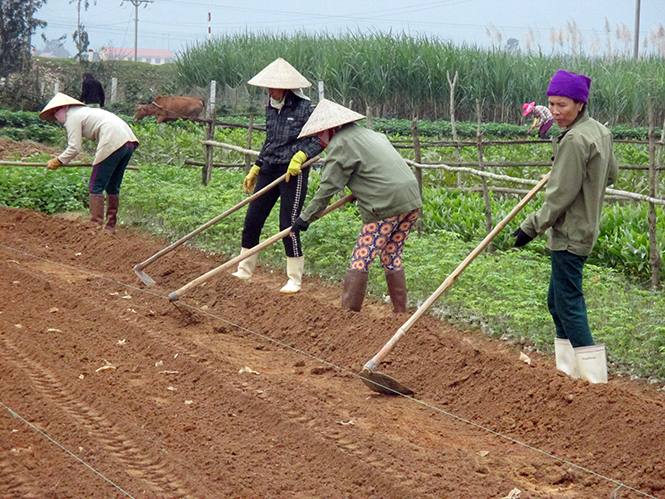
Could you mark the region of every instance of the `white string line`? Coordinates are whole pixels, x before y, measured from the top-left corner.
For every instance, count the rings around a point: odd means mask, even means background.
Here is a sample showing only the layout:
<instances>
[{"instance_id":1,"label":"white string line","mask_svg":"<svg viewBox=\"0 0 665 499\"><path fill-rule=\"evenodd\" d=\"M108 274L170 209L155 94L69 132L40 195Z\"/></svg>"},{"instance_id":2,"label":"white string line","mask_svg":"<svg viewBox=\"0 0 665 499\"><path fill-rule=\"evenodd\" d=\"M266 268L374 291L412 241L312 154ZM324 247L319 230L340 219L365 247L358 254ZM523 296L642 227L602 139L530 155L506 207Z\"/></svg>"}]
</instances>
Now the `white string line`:
<instances>
[{"instance_id":1,"label":"white string line","mask_svg":"<svg viewBox=\"0 0 665 499\"><path fill-rule=\"evenodd\" d=\"M11 415L17 418L49 440L66 452L68 454L77 460L123 493L128 497L135 499L134 497L101 473L84 461L70 451L43 431L36 427L13 410L0 401L0 406L4 407Z\"/></svg>"},{"instance_id":2,"label":"white string line","mask_svg":"<svg viewBox=\"0 0 665 499\"><path fill-rule=\"evenodd\" d=\"M400 393L391 388L374 381L371 382L385 389L435 411L521 446L550 458L561 462L619 486L614 493L622 487L651 499L658 499L658 498L613 479L534 447L508 436L461 417L425 402ZM352 372L347 369L280 341L247 328L211 313L180 301L174 302L168 301L178 308L176 303L202 314L220 321L287 349L334 368L343 373L349 374L362 381L362 377L357 373ZM160 294L84 270L37 256L5 245L0 243L0 247L6 248L40 260L104 280L160 298L168 299L168 297Z\"/></svg>"}]
</instances>

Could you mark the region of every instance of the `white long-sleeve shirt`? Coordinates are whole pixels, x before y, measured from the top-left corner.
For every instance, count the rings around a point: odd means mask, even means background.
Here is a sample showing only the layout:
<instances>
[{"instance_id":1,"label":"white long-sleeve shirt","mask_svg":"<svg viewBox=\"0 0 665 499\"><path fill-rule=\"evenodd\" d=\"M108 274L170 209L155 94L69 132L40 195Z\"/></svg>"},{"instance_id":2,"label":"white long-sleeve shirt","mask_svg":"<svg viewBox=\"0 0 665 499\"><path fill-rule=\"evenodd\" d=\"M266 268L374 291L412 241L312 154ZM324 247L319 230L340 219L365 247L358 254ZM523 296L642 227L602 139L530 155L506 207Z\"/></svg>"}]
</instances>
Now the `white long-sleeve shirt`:
<instances>
[{"instance_id":1,"label":"white long-sleeve shirt","mask_svg":"<svg viewBox=\"0 0 665 499\"><path fill-rule=\"evenodd\" d=\"M130 127L120 118L112 113L98 108L90 108L86 106L71 106L67 110L64 124L67 132L68 146L58 157L62 164L67 164L82 151L82 138L98 142L93 165L99 164L127 142L138 142Z\"/></svg>"}]
</instances>

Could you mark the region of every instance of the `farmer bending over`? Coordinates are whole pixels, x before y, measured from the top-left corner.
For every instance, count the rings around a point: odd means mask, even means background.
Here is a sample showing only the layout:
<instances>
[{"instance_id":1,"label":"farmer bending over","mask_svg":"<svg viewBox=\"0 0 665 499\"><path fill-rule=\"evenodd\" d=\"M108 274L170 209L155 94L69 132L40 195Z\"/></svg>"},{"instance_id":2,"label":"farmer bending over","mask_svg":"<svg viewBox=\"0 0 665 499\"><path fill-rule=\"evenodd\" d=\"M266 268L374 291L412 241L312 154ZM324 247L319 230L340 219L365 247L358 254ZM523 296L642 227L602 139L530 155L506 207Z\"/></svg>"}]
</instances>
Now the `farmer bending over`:
<instances>
[{"instance_id":1,"label":"farmer bending over","mask_svg":"<svg viewBox=\"0 0 665 499\"><path fill-rule=\"evenodd\" d=\"M549 130L554 122L553 115L547 107L540 105L535 105L535 102L523 104L523 116L527 116L528 114L532 114L534 119L532 124L526 134L530 134L535 128L539 126L539 130L538 134L541 139L545 139Z\"/></svg>"},{"instance_id":2,"label":"farmer bending over","mask_svg":"<svg viewBox=\"0 0 665 499\"><path fill-rule=\"evenodd\" d=\"M307 229L317 213L324 210L332 196L347 186L356 198L363 225L358 236L351 258L351 266L346 270L342 299L342 308L357 311L361 310L367 283L369 266L378 255L384 269L388 289L395 313L407 312L407 295L405 275L402 265L402 254L404 245L418 217L422 203L417 179L404 160L384 135L360 126L354 123L365 116L322 98L303 129L301 137L317 134L322 144L328 148L319 188L313 198L291 228L294 233Z\"/></svg>"},{"instance_id":3,"label":"farmer bending over","mask_svg":"<svg viewBox=\"0 0 665 499\"><path fill-rule=\"evenodd\" d=\"M59 167L67 164L81 152L83 138L98 142L89 187L89 206L91 221L114 233L119 205L119 192L125 170L132 155L139 143L129 126L119 117L103 109L86 107L82 102L62 93L58 93L45 107L40 114L40 118L51 121L56 119L66 127L68 144L64 152L47 162L48 170L55 170ZM104 191L106 191L106 224L104 227L104 210L105 204Z\"/></svg>"}]
</instances>

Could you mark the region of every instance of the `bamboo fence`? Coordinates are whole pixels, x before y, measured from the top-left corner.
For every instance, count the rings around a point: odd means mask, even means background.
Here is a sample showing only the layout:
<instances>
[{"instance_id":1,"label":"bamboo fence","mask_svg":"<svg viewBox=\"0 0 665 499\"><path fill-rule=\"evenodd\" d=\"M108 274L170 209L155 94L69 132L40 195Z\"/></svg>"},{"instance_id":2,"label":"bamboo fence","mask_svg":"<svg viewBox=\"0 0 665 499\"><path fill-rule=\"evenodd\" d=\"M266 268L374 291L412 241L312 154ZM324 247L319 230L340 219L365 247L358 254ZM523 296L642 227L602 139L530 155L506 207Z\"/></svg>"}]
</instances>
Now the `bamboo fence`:
<instances>
[{"instance_id":1,"label":"bamboo fence","mask_svg":"<svg viewBox=\"0 0 665 499\"><path fill-rule=\"evenodd\" d=\"M490 187L487 182L491 180L523 185L536 185L538 181L489 172L487 168L526 167L551 167L552 161L518 161L488 162L483 159L484 148L491 146L508 147L518 145L540 143L552 143L552 158L556 155L557 141L533 139L500 141L496 140L484 140L481 132L480 105L479 100L477 104L478 116L477 136L475 141L444 140L440 141L421 141L418 128L418 117L413 117L411 129L412 135L411 140L396 140L392 142L395 149L408 149L413 151L415 160L404 160L414 168L422 196L422 178L424 170L443 169L457 174L457 188L462 190L482 192L485 203L485 216L487 233L491 233L493 226L489 192L502 193L522 194L526 191L502 187ZM648 170L649 180L649 195L608 188L606 192L608 200L629 200L649 203L649 217L648 215L651 271L651 284L654 289L659 288L660 253L656 236L656 205L665 206L665 201L658 193L658 172L665 169L662 160L665 137L665 124L660 140L656 140L652 104L649 97L649 129L647 141L617 140L613 142L647 145L649 150L649 165L620 164L618 168L628 170ZM260 152L250 149L253 130L253 120L249 118L247 148L212 140L217 122L213 119L205 123L208 128L207 139L201 142L206 149L206 163L186 161L186 165L203 166L203 184L207 185L210 180L210 172L213 167L242 168L249 169ZM427 163L422 161L423 150L430 148L455 148L457 160L446 163ZM244 155L245 159L244 164L215 164L212 160L213 156L212 151L216 147L235 151ZM476 147L478 161L460 161L459 147ZM481 181L481 187L464 187L463 175L479 177ZM367 108L367 124L372 124L371 108ZM416 228L418 234L422 234L422 216Z\"/></svg>"}]
</instances>

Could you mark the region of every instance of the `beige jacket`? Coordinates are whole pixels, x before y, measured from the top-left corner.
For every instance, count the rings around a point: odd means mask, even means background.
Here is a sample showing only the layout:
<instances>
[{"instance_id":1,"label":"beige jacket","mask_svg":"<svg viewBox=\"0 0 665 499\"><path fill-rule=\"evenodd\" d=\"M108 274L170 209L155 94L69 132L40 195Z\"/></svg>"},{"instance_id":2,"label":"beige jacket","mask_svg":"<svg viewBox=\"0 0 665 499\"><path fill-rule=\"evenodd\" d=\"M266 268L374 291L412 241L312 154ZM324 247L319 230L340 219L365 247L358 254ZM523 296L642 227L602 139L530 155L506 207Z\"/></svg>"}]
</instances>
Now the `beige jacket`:
<instances>
[{"instance_id":1,"label":"beige jacket","mask_svg":"<svg viewBox=\"0 0 665 499\"><path fill-rule=\"evenodd\" d=\"M64 124L67 132L68 146L58 158L63 164L67 164L82 151L82 138L98 142L93 165L99 164L127 142L138 142L130 127L120 118L113 114L102 109L83 106L73 106L68 108Z\"/></svg>"}]
</instances>

